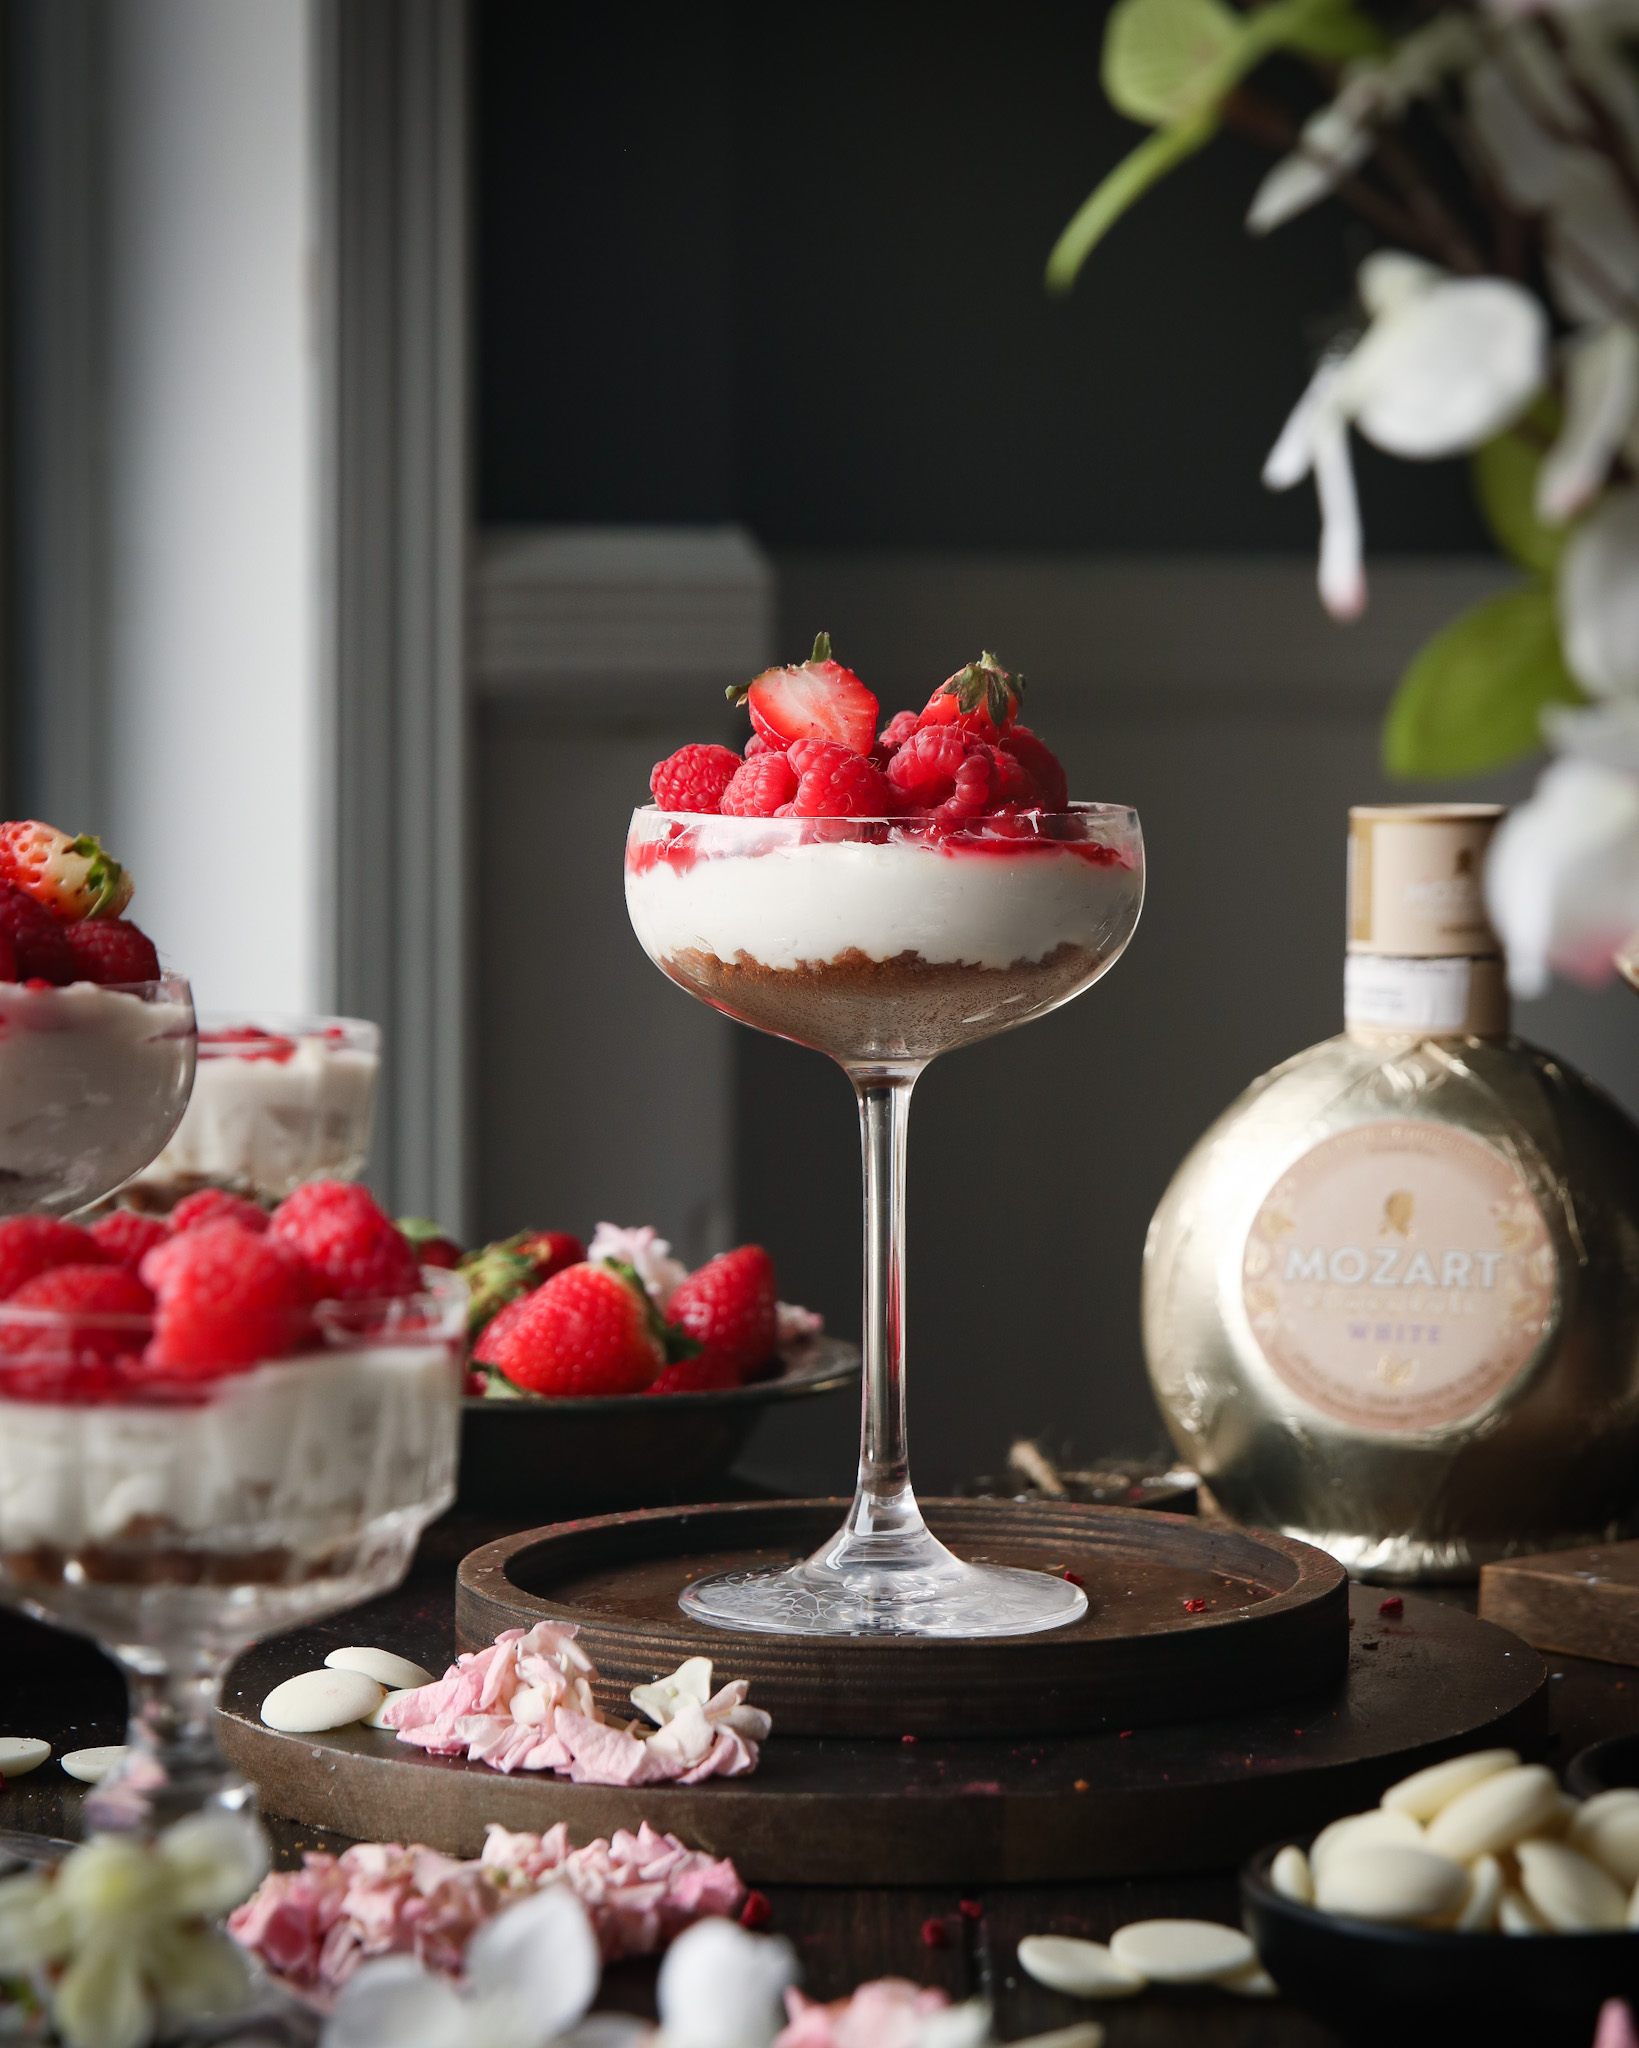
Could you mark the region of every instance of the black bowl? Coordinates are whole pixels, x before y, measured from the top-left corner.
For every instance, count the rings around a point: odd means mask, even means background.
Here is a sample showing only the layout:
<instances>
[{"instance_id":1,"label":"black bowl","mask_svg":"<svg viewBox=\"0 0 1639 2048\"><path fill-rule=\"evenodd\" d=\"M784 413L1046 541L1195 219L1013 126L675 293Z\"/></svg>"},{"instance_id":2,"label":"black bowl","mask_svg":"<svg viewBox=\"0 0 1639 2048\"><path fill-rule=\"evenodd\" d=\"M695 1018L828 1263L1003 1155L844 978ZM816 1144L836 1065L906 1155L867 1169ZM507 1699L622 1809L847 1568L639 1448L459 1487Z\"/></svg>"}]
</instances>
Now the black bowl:
<instances>
[{"instance_id":1,"label":"black bowl","mask_svg":"<svg viewBox=\"0 0 1639 2048\"><path fill-rule=\"evenodd\" d=\"M1639 1788L1639 1734L1624 1734L1610 1737L1589 1745L1573 1758L1566 1772L1566 1788L1578 1798L1587 1799L1607 1790Z\"/></svg>"},{"instance_id":2,"label":"black bowl","mask_svg":"<svg viewBox=\"0 0 1639 2048\"><path fill-rule=\"evenodd\" d=\"M722 1482L762 1415L777 1404L839 1392L857 1383L861 1363L856 1345L822 1335L785 1346L765 1376L740 1388L711 1392L580 1398L464 1399L457 1509L495 1519L518 1517L520 1526L542 1525L576 1516L699 1502L719 1498Z\"/></svg>"},{"instance_id":3,"label":"black bowl","mask_svg":"<svg viewBox=\"0 0 1639 2048\"><path fill-rule=\"evenodd\" d=\"M1347 2041L1406 2048L1424 2041L1454 2048L1471 2041L1489 2048L1590 2048L1600 2006L1607 1997L1639 1998L1639 1932L1514 1936L1497 1933L1454 1933L1391 1926L1333 1915L1287 1900L1269 1882L1269 1868L1282 1843L1258 1851L1243 1867L1240 1884L1243 1925L1285 1998L1329 2022Z\"/></svg>"}]
</instances>

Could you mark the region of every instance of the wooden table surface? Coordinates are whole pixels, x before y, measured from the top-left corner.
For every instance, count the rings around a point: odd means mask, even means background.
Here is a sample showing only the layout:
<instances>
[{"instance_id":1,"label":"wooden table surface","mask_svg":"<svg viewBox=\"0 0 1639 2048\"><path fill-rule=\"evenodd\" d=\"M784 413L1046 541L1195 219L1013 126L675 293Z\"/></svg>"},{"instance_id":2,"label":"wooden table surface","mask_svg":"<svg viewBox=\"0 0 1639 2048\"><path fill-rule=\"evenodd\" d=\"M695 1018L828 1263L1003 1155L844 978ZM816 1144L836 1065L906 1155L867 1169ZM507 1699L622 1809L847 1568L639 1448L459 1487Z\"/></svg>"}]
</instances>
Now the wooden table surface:
<instances>
[{"instance_id":1,"label":"wooden table surface","mask_svg":"<svg viewBox=\"0 0 1639 2048\"><path fill-rule=\"evenodd\" d=\"M1196 1875L1071 1885L990 1887L977 1897L978 1917L963 1914L958 1888L770 1887L774 1930L794 1942L809 1993L834 1998L869 1977L891 1974L939 1985L956 1998L986 1990L996 2002L998 2040L1011 2041L1092 2015L1104 2022L1109 2048L1336 2048L1337 2034L1283 2002L1244 2001L1216 1992L1161 1993L1092 2008L1037 1987L1016 1968L1015 1948L1024 1933L1053 1932L1103 1939L1126 1921L1160 1915L1196 1916L1239 1923L1235 1872L1205 1870ZM51 1741L54 1752L121 1739L124 1689L117 1670L90 1645L0 1610L0 1733L35 1735ZM1562 1771L1577 1750L1606 1735L1639 1732L1639 1668L1551 1656L1553 1723L1549 1761ZM391 1620L405 1606L449 1599L456 1564L466 1551L500 1533L493 1525L450 1516L429 1531L404 1589L358 1611L357 1641L392 1641ZM74 1838L82 1790L51 1763L0 1791L0 1829ZM629 1961L607 1971L602 2005L652 2012L653 1962ZM304 1848L343 1848L347 1839L275 1819L268 1822L281 1865L294 1865ZM1441 1597L1472 1609L1473 1591L1456 1588Z\"/></svg>"}]
</instances>

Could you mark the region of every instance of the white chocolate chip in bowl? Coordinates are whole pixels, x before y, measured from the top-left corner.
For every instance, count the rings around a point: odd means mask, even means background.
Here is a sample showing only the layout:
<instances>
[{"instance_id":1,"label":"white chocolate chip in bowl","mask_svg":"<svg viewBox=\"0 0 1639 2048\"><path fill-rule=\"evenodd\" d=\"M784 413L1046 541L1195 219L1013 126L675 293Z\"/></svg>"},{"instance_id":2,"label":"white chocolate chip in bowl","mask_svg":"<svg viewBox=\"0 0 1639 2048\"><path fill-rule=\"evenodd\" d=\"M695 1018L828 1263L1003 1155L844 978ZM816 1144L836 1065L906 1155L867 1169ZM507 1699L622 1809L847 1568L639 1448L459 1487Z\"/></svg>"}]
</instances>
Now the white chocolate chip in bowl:
<instances>
[{"instance_id":1,"label":"white chocolate chip in bowl","mask_svg":"<svg viewBox=\"0 0 1639 2048\"><path fill-rule=\"evenodd\" d=\"M1495 1929L1505 1882L1501 1864L1494 1856L1487 1854L1477 1858L1470 1867L1470 1885L1469 1892L1454 1923L1456 1930L1464 1932L1488 1932Z\"/></svg>"},{"instance_id":2,"label":"white chocolate chip in bowl","mask_svg":"<svg viewBox=\"0 0 1639 2048\"><path fill-rule=\"evenodd\" d=\"M433 1683L433 1675L411 1660L388 1651L365 1647L345 1647L330 1651L325 1660L326 1668L360 1673L375 1680L388 1690L407 1690Z\"/></svg>"},{"instance_id":3,"label":"white chocolate chip in bowl","mask_svg":"<svg viewBox=\"0 0 1639 2048\"><path fill-rule=\"evenodd\" d=\"M1049 1988L1074 1997L1098 1999L1127 1997L1146 1989L1148 1978L1118 1961L1106 1945L1078 1938L1050 1935L1034 1935L1021 1938L1017 1951L1019 1964L1031 1978Z\"/></svg>"},{"instance_id":4,"label":"white chocolate chip in bowl","mask_svg":"<svg viewBox=\"0 0 1639 2048\"><path fill-rule=\"evenodd\" d=\"M1514 1852L1519 1866L1521 1892L1550 1929L1564 1933L1619 1929L1624 1925L1628 1901L1625 1892L1596 1862L1560 1842L1549 1840L1520 1841Z\"/></svg>"},{"instance_id":5,"label":"white chocolate chip in bowl","mask_svg":"<svg viewBox=\"0 0 1639 2048\"><path fill-rule=\"evenodd\" d=\"M1280 1895L1299 1904L1308 1905L1313 1903L1314 1893L1311 1865L1304 1851L1295 1844L1287 1844L1277 1852L1270 1866L1270 1883Z\"/></svg>"},{"instance_id":6,"label":"white chocolate chip in bowl","mask_svg":"<svg viewBox=\"0 0 1639 2048\"><path fill-rule=\"evenodd\" d=\"M1406 1925L1437 1918L1458 1909L1470 1890L1470 1877L1463 1865L1428 1848L1403 1843L1379 1842L1340 1851L1315 1873L1315 1903L1321 1910L1342 1916Z\"/></svg>"},{"instance_id":7,"label":"white chocolate chip in bowl","mask_svg":"<svg viewBox=\"0 0 1639 2048\"><path fill-rule=\"evenodd\" d=\"M1492 1774L1455 1797L1437 1813L1425 1834L1428 1848L1463 1863L1483 1853L1498 1853L1529 1837L1537 1835L1542 1825L1558 1818L1560 1791L1552 1772L1540 1765L1523 1765Z\"/></svg>"},{"instance_id":8,"label":"white chocolate chip in bowl","mask_svg":"<svg viewBox=\"0 0 1639 2048\"><path fill-rule=\"evenodd\" d=\"M1585 1803L1574 1817L1565 1837L1569 1846L1592 1858L1625 1888L1639 1883L1639 1790L1601 1794Z\"/></svg>"},{"instance_id":9,"label":"white chocolate chip in bowl","mask_svg":"<svg viewBox=\"0 0 1639 2048\"><path fill-rule=\"evenodd\" d=\"M1425 1825L1458 1795L1484 1779L1521 1764L1520 1754L1513 1749L1497 1748L1451 1758L1416 1772L1385 1791L1379 1804L1386 1810L1403 1812Z\"/></svg>"},{"instance_id":10,"label":"white chocolate chip in bowl","mask_svg":"<svg viewBox=\"0 0 1639 2048\"><path fill-rule=\"evenodd\" d=\"M39 1738L9 1736L0 1738L0 1777L8 1779L24 1775L34 1770L50 1758L51 1752L50 1744Z\"/></svg>"},{"instance_id":11,"label":"white chocolate chip in bowl","mask_svg":"<svg viewBox=\"0 0 1639 2048\"><path fill-rule=\"evenodd\" d=\"M1308 1854L1310 1868L1316 1881L1327 1862L1335 1855L1363 1847L1387 1844L1418 1847L1424 1844L1423 1828L1408 1813L1371 1809L1361 1813L1345 1816L1329 1824L1315 1837Z\"/></svg>"},{"instance_id":12,"label":"white chocolate chip in bowl","mask_svg":"<svg viewBox=\"0 0 1639 2048\"><path fill-rule=\"evenodd\" d=\"M261 1703L261 1717L266 1725L284 1733L306 1734L324 1732L361 1720L381 1707L386 1691L379 1682L361 1673L327 1668L300 1674L276 1686Z\"/></svg>"},{"instance_id":13,"label":"white chocolate chip in bowl","mask_svg":"<svg viewBox=\"0 0 1639 2048\"><path fill-rule=\"evenodd\" d=\"M1258 1961L1251 1941L1241 1930L1219 1923L1188 1919L1156 1919L1132 1923L1118 1930L1111 1936L1110 1951L1118 1963L1156 1983L1188 1984L1209 1983L1246 1969Z\"/></svg>"}]
</instances>

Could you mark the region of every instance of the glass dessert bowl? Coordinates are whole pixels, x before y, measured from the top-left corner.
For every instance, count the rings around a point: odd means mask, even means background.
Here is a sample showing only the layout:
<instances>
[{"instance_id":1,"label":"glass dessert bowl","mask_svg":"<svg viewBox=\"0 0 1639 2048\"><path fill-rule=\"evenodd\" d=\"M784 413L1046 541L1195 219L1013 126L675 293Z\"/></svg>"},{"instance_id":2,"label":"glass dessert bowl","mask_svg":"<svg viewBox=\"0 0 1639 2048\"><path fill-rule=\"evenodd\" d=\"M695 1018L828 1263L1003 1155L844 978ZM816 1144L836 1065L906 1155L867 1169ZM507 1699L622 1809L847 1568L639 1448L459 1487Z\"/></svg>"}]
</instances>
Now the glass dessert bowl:
<instances>
[{"instance_id":1,"label":"glass dessert bowl","mask_svg":"<svg viewBox=\"0 0 1639 2048\"><path fill-rule=\"evenodd\" d=\"M456 1276L428 1271L392 1298L320 1300L297 1311L290 1346L221 1367L155 1365L156 1335L168 1311L165 1284L152 1313L107 1313L0 1300L0 1599L40 1619L91 1635L125 1668L132 1698L126 1762L88 1801L87 1817L102 1827L155 1826L208 1802L237 1805L250 1796L217 1755L212 1727L220 1679L230 1658L260 1635L361 1601L400 1581L422 1528L454 1499L466 1289ZM196 1233L215 1257L249 1264L268 1241L226 1224ZM128 1271L72 1265L43 1275L40 1285L140 1288Z\"/></svg>"},{"instance_id":2,"label":"glass dessert bowl","mask_svg":"<svg viewBox=\"0 0 1639 2048\"><path fill-rule=\"evenodd\" d=\"M865 1185L864 1377L861 1457L855 1501L839 1535L804 1563L701 1580L681 1597L685 1612L717 1626L806 1634L1015 1635L1061 1626L1086 1610L1080 1587L1047 1574L961 1562L925 1528L909 1478L905 1405L903 1217L906 1127L912 1086L936 1055L1026 1023L1072 999L1113 966L1135 929L1143 900L1143 845L1136 813L1122 805L1072 804L959 821L901 816L735 816L644 807L633 814L626 850L626 897L632 925L651 960L677 984L735 1019L828 1054L850 1075L860 1104Z\"/></svg>"},{"instance_id":3,"label":"glass dessert bowl","mask_svg":"<svg viewBox=\"0 0 1639 2048\"><path fill-rule=\"evenodd\" d=\"M351 1180L363 1172L368 1155L380 1058L380 1027L365 1020L332 1016L288 1017L207 1014L199 1019L198 1065L186 1111L166 1146L129 1188L128 1200L162 1210L203 1187L218 1187L273 1204L303 1182L319 1178Z\"/></svg>"}]
</instances>

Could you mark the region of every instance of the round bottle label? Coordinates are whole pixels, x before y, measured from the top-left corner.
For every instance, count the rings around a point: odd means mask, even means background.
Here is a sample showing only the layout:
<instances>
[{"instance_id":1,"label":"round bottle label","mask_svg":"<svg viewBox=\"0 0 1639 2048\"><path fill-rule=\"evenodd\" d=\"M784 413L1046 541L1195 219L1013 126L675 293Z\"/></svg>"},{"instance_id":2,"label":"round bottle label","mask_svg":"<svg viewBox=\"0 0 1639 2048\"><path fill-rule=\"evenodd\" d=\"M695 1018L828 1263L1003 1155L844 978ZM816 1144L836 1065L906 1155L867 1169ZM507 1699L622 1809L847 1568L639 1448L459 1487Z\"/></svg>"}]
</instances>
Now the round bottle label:
<instances>
[{"instance_id":1,"label":"round bottle label","mask_svg":"<svg viewBox=\"0 0 1639 2048\"><path fill-rule=\"evenodd\" d=\"M1335 1420L1377 1431L1414 1431L1460 1424L1486 1406L1530 1365L1555 1314L1556 1264L1553 1244L1539 1207L1514 1164L1487 1143L1446 1123L1406 1120L1365 1123L1323 1140L1292 1165L1266 1196L1250 1228L1243 1253L1243 1302L1255 1338L1280 1381L1312 1407Z\"/></svg>"}]
</instances>

